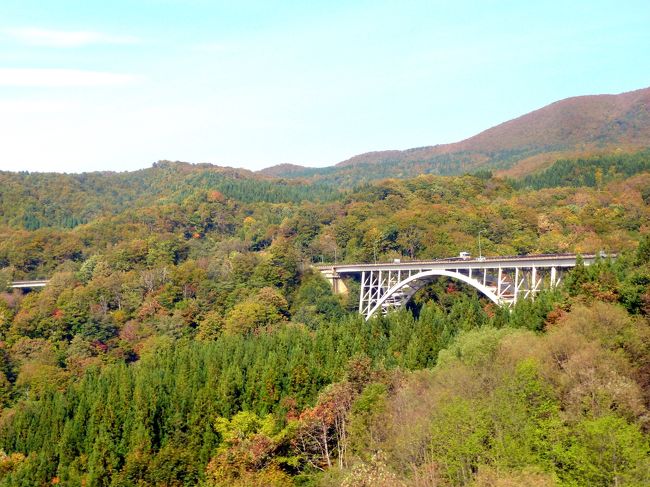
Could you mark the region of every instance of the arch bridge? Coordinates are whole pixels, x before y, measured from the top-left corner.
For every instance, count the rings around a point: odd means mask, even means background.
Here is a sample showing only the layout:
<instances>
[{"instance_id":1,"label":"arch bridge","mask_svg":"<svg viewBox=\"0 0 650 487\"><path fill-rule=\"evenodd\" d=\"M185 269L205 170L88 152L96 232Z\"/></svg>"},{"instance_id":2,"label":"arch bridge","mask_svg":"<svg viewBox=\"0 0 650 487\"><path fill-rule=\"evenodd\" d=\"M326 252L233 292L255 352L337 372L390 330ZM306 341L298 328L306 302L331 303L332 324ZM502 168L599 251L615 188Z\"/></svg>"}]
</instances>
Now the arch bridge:
<instances>
[{"instance_id":1,"label":"arch bridge","mask_svg":"<svg viewBox=\"0 0 650 487\"><path fill-rule=\"evenodd\" d=\"M360 281L359 312L368 319L377 313L386 313L390 310L405 306L417 291L438 277L443 276L463 282L473 287L499 306L509 306L521 299L532 299L542 290L556 287L562 280L564 272L576 266L577 254L536 255L470 258L466 257L419 261L366 264L345 264L323 265L317 267L330 282L335 293L347 293L343 278L353 277ZM583 265L590 265L601 256L594 254L582 255Z\"/></svg>"}]
</instances>

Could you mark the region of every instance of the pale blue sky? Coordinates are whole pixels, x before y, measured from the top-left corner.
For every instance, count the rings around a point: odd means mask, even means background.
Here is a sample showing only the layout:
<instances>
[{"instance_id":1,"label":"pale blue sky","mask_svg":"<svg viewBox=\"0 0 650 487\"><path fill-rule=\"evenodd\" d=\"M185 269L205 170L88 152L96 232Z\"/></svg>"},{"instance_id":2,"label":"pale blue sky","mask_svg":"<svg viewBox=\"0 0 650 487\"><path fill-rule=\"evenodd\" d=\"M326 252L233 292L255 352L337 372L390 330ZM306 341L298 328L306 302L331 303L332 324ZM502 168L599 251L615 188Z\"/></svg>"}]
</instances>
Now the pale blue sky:
<instances>
[{"instance_id":1,"label":"pale blue sky","mask_svg":"<svg viewBox=\"0 0 650 487\"><path fill-rule=\"evenodd\" d=\"M1 0L0 9L0 169L42 171L130 170L149 166L158 159L184 160L257 169L284 162L314 166L332 164L366 151L407 148L455 141L562 98L583 94L616 93L650 86L650 3L643 1L347 1L308 2L168 0Z\"/></svg>"}]
</instances>

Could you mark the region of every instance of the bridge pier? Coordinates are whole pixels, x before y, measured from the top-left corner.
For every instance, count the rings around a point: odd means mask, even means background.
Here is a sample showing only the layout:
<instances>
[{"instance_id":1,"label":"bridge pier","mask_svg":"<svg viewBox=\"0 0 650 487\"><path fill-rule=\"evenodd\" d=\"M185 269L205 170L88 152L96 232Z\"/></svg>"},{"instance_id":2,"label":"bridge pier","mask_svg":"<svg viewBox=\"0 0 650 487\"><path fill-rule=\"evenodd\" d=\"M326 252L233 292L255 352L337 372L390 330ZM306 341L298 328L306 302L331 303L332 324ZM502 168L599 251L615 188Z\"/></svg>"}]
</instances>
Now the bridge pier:
<instances>
[{"instance_id":1,"label":"bridge pier","mask_svg":"<svg viewBox=\"0 0 650 487\"><path fill-rule=\"evenodd\" d=\"M332 268L331 269L321 270L321 272L328 281L331 287L334 294L347 295L349 291L343 280L339 274Z\"/></svg>"}]
</instances>

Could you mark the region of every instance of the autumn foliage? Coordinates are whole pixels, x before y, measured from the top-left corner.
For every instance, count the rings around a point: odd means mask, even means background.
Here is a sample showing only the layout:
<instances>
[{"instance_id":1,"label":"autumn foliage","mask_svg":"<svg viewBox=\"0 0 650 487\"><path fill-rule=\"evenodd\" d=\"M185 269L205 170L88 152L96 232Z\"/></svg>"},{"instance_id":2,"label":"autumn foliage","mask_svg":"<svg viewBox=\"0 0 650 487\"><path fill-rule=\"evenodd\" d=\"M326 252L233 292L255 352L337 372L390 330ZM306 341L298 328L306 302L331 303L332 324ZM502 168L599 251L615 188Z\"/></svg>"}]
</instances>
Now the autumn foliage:
<instances>
[{"instance_id":1,"label":"autumn foliage","mask_svg":"<svg viewBox=\"0 0 650 487\"><path fill-rule=\"evenodd\" d=\"M562 162L535 177L516 182L486 174L445 177L426 175L335 190L323 182L278 181L222 168L166 162L132 174L44 175L2 173L0 181L0 485L143 486L342 485L346 486L643 485L650 483L648 408L650 404L650 182L646 152L635 155ZM448 257L464 250L477 254L479 231L483 255L531 253L618 251L617 259L603 257L591 266L579 265L564 277L560 288L506 310L495 306L461 283L443 279L426 286L411 299L407 309L366 321L357 314L359 283L347 279L348 295L335 295L312 263ZM8 288L14 279L50 277L46 288L24 292Z\"/></svg>"}]
</instances>

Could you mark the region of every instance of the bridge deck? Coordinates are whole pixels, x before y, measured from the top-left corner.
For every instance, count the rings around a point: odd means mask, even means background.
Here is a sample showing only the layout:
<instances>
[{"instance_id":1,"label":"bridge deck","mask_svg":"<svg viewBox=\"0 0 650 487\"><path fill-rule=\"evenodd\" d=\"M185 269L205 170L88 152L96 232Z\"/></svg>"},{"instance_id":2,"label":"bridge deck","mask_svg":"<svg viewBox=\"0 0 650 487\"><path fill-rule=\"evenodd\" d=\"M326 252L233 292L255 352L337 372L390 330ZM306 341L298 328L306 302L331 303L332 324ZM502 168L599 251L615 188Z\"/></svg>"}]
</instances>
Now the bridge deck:
<instances>
[{"instance_id":1,"label":"bridge deck","mask_svg":"<svg viewBox=\"0 0 650 487\"><path fill-rule=\"evenodd\" d=\"M479 269L501 267L515 268L530 267L574 267L577 259L577 254L539 254L541 255L507 256L461 259L457 258L381 263L360 263L319 265L314 267L322 271L333 271L340 274L356 273L364 271L381 270L391 271L404 270L433 269ZM583 261L587 264L593 263L598 257L597 253L582 255ZM614 253L609 257L615 257Z\"/></svg>"}]
</instances>

